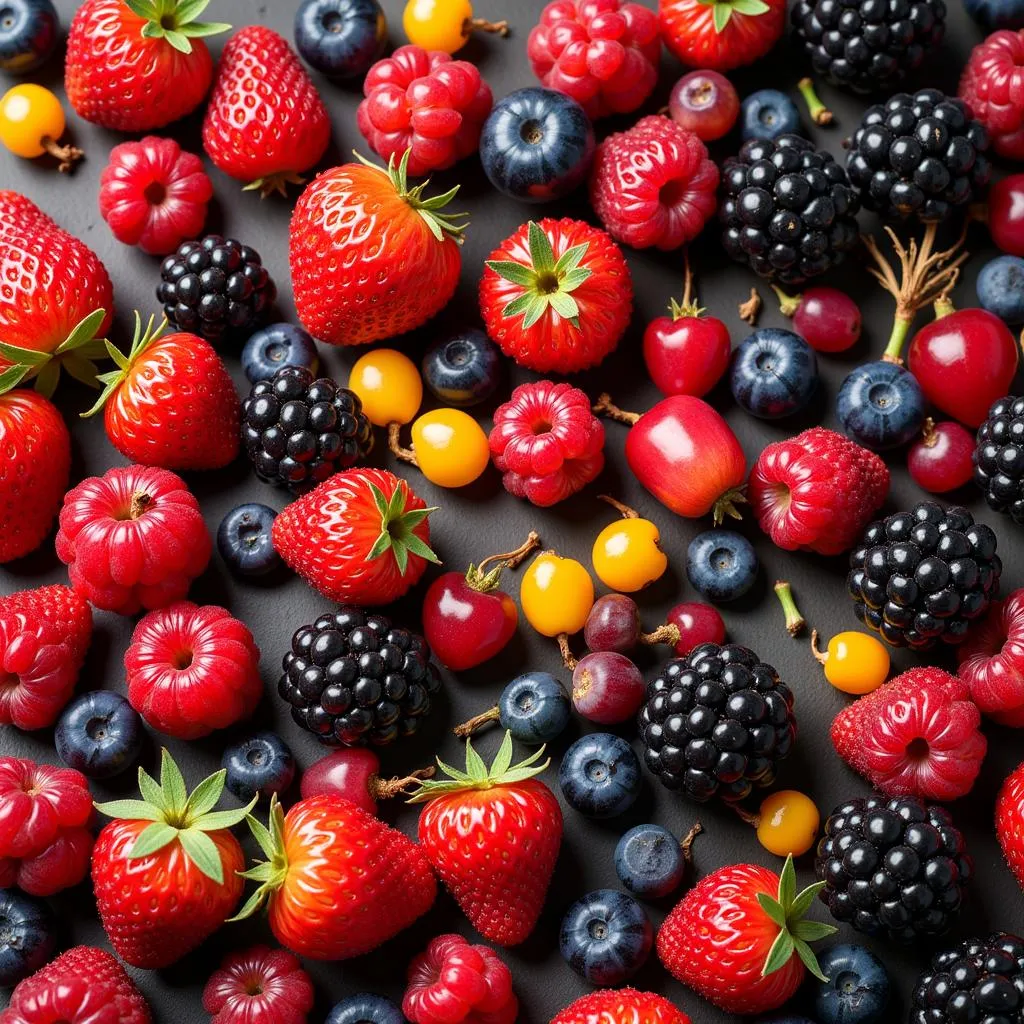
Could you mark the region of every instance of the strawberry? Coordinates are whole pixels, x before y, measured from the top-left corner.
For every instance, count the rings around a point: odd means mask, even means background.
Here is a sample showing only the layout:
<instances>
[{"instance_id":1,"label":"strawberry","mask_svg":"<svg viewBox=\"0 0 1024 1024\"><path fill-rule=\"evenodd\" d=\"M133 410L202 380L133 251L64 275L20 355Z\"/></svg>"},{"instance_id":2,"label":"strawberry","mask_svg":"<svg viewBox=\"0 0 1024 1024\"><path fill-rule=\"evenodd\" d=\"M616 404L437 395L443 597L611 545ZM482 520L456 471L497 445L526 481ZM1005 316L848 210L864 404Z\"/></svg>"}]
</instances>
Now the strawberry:
<instances>
[{"instance_id":1,"label":"strawberry","mask_svg":"<svg viewBox=\"0 0 1024 1024\"><path fill-rule=\"evenodd\" d=\"M684 64L703 69L725 71L749 64L766 54L780 38L785 26L786 0L659 0L661 35L666 45Z\"/></svg>"},{"instance_id":2,"label":"strawberry","mask_svg":"<svg viewBox=\"0 0 1024 1024\"><path fill-rule=\"evenodd\" d=\"M130 965L153 970L168 966L202 943L235 909L243 892L244 853L229 829L244 820L257 798L244 808L222 811L213 810L224 788L226 773L223 769L202 781L190 795L176 763L163 749L159 784L140 767L139 784L142 799L117 800L97 805L98 811L115 819L101 830L93 850L92 878L100 920L116 952Z\"/></svg>"},{"instance_id":3,"label":"strawberry","mask_svg":"<svg viewBox=\"0 0 1024 1024\"><path fill-rule=\"evenodd\" d=\"M208 91L213 73L213 62L203 38L228 30L229 24L196 21L210 0L87 0L79 6L69 29L65 67L65 90L72 106L80 117L109 129L130 133L154 130L187 115L199 105Z\"/></svg>"},{"instance_id":4,"label":"strawberry","mask_svg":"<svg viewBox=\"0 0 1024 1024\"><path fill-rule=\"evenodd\" d=\"M1008 865L1020 885L1024 888L1024 764L1021 764L1006 778L997 797L995 809L995 826L997 838Z\"/></svg>"},{"instance_id":5,"label":"strawberry","mask_svg":"<svg viewBox=\"0 0 1024 1024\"><path fill-rule=\"evenodd\" d=\"M584 995L556 1013L549 1024L690 1024L690 1018L663 996L626 987L619 989L602 989Z\"/></svg>"},{"instance_id":6,"label":"strawberry","mask_svg":"<svg viewBox=\"0 0 1024 1024\"><path fill-rule=\"evenodd\" d=\"M476 930L489 940L503 946L521 943L530 935L540 915L560 848L563 824L560 806L549 788L535 777L548 767L550 760L535 764L543 754L543 746L523 762L512 766L512 735L508 732L489 770L467 739L465 774L438 761L438 765L450 778L425 780L409 799L411 803L427 802L419 819L418 839L436 871Z\"/></svg>"},{"instance_id":7,"label":"strawberry","mask_svg":"<svg viewBox=\"0 0 1024 1024\"><path fill-rule=\"evenodd\" d=\"M96 403L84 416L92 416L103 408L106 433L112 445L131 462L173 470L220 469L235 459L239 445L240 405L231 377L213 347L199 336L185 332L161 336L168 322L164 319L155 329L152 315L144 331L137 311L132 344L127 356L108 343L107 347L118 368L97 377L104 389Z\"/></svg>"},{"instance_id":8,"label":"strawberry","mask_svg":"<svg viewBox=\"0 0 1024 1024\"><path fill-rule=\"evenodd\" d=\"M760 1014L779 1007L795 994L808 970L821 981L825 981L809 943L835 933L836 927L804 918L825 882L818 882L797 893L795 871L791 854L779 875L758 865L744 864L721 867L704 878L688 892L666 918L657 936L657 956L676 979L728 1013L744 1015Z\"/></svg>"},{"instance_id":9,"label":"strawberry","mask_svg":"<svg viewBox=\"0 0 1024 1024\"><path fill-rule=\"evenodd\" d=\"M0 393L6 392L25 379L35 378L35 387L49 398L55 390L62 365L75 378L91 384L97 372L90 359L103 354L103 343L97 340L110 326L113 309L112 285L104 265L88 246L62 229L26 197L12 191L0 190L0 258L5 285L0 294Z\"/></svg>"},{"instance_id":10,"label":"strawberry","mask_svg":"<svg viewBox=\"0 0 1024 1024\"><path fill-rule=\"evenodd\" d=\"M458 185L443 195L425 198L426 181L411 189L407 181L409 149L397 165L392 157L386 170L364 160L339 166L320 175L304 190L295 207L290 226L290 264L295 304L301 322L318 340L337 345L360 344L391 337L422 325L447 305L455 292L461 268L460 247L467 215L443 212L458 190Z\"/></svg>"},{"instance_id":11,"label":"strawberry","mask_svg":"<svg viewBox=\"0 0 1024 1024\"><path fill-rule=\"evenodd\" d=\"M331 127L328 113L314 84L284 37L265 26L253 25L236 32L225 46L216 69L214 83L203 125L203 148L216 167L234 179L246 182L246 190L259 190L264 197L274 191L286 194L286 183L303 183L300 174L318 163L330 141Z\"/></svg>"},{"instance_id":12,"label":"strawberry","mask_svg":"<svg viewBox=\"0 0 1024 1024\"><path fill-rule=\"evenodd\" d=\"M262 883L234 920L246 919L267 902L270 927L277 941L302 957L319 960L342 960L368 953L410 925L433 905L437 884L424 852L402 834L342 797L326 793L298 801L285 816L275 794L270 802L269 829L250 815L247 821L266 858L243 876Z\"/></svg>"},{"instance_id":13,"label":"strawberry","mask_svg":"<svg viewBox=\"0 0 1024 1024\"><path fill-rule=\"evenodd\" d=\"M398 599L420 580L428 562L440 563L429 546L430 532L428 517L434 510L413 493L407 482L385 470L362 467L338 473L286 507L273 521L272 544L287 564L323 595L338 604L383 605Z\"/></svg>"}]
</instances>

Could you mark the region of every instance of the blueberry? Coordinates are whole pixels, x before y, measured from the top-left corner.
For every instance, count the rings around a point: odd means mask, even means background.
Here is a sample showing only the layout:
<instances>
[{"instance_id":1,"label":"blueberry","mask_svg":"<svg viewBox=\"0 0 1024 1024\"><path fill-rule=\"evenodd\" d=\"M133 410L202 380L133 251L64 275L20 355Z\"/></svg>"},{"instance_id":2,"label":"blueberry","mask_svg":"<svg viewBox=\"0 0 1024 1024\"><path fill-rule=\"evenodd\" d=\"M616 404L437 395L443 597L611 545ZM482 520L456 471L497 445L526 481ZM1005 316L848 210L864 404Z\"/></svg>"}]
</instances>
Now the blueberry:
<instances>
[{"instance_id":1,"label":"blueberry","mask_svg":"<svg viewBox=\"0 0 1024 1024\"><path fill-rule=\"evenodd\" d=\"M142 749L144 734L141 718L124 697L111 691L101 690L82 694L71 701L64 709L55 727L54 740L58 756L68 766L91 778L107 778L123 772L136 761Z\"/></svg>"},{"instance_id":2,"label":"blueberry","mask_svg":"<svg viewBox=\"0 0 1024 1024\"><path fill-rule=\"evenodd\" d=\"M801 129L799 113L795 104L786 94L774 89L761 89L751 94L742 101L740 116L741 138L744 142L751 139L762 139L773 140L782 134L800 133Z\"/></svg>"},{"instance_id":3,"label":"blueberry","mask_svg":"<svg viewBox=\"0 0 1024 1024\"><path fill-rule=\"evenodd\" d=\"M731 391L736 402L750 414L763 419L777 419L796 413L805 407L815 391L818 381L818 367L815 352L804 339L791 331L774 328L765 328L753 332L737 348L733 356L730 378Z\"/></svg>"},{"instance_id":4,"label":"blueberry","mask_svg":"<svg viewBox=\"0 0 1024 1024\"><path fill-rule=\"evenodd\" d=\"M267 574L281 564L281 560L272 543L271 529L276 515L273 509L258 503L247 503L234 508L223 519L218 529L217 538L218 549L227 566L240 576L258 576Z\"/></svg>"},{"instance_id":5,"label":"blueberry","mask_svg":"<svg viewBox=\"0 0 1024 1024\"><path fill-rule=\"evenodd\" d=\"M920 386L911 373L895 362L877 361L860 366L847 376L840 389L837 401L837 416L847 435L866 447L877 450L893 448L907 443L920 432L925 418L925 402Z\"/></svg>"},{"instance_id":6,"label":"blueberry","mask_svg":"<svg viewBox=\"0 0 1024 1024\"><path fill-rule=\"evenodd\" d=\"M375 994L361 993L346 998L335 1004L323 1024L406 1024L406 1020L399 1008L387 998Z\"/></svg>"},{"instance_id":7,"label":"blueberry","mask_svg":"<svg viewBox=\"0 0 1024 1024\"><path fill-rule=\"evenodd\" d=\"M753 584L758 570L758 559L750 542L740 534L727 530L715 529L700 533L690 543L687 552L686 572L691 585L713 603L727 602L738 598L749 591Z\"/></svg>"},{"instance_id":8,"label":"blueberry","mask_svg":"<svg viewBox=\"0 0 1024 1024\"><path fill-rule=\"evenodd\" d=\"M0 889L0 987L12 987L42 967L48 961L56 946L57 920L46 903L15 888Z\"/></svg>"},{"instance_id":9,"label":"blueberry","mask_svg":"<svg viewBox=\"0 0 1024 1024\"><path fill-rule=\"evenodd\" d=\"M982 268L977 278L976 289L979 301L982 307L1004 320L1009 325L1019 325L1024 323L1024 260L1016 256L1002 255L986 263Z\"/></svg>"},{"instance_id":10,"label":"blueberry","mask_svg":"<svg viewBox=\"0 0 1024 1024\"><path fill-rule=\"evenodd\" d=\"M331 78L346 79L362 76L382 54L387 41L387 26L384 13L377 0L303 0L296 13L294 28L295 45L302 57L312 68Z\"/></svg>"},{"instance_id":11,"label":"blueberry","mask_svg":"<svg viewBox=\"0 0 1024 1024\"><path fill-rule=\"evenodd\" d=\"M681 884L685 870L685 861L679 840L665 828L654 824L643 824L632 828L621 837L615 849L614 858L615 870L624 887L638 897L649 899L661 898L675 891Z\"/></svg>"},{"instance_id":12,"label":"blueberry","mask_svg":"<svg viewBox=\"0 0 1024 1024\"><path fill-rule=\"evenodd\" d=\"M561 924L559 943L561 955L573 969L591 984L601 986L616 986L634 976L647 959L653 942L653 929L645 911L639 903L629 895L610 889L600 889L585 895L570 907Z\"/></svg>"},{"instance_id":13,"label":"blueberry","mask_svg":"<svg viewBox=\"0 0 1024 1024\"><path fill-rule=\"evenodd\" d=\"M277 371L287 365L298 365L315 372L318 362L317 352L313 338L302 328L286 323L274 323L254 332L245 343L241 353L241 363L247 379L252 383L273 378Z\"/></svg>"},{"instance_id":14,"label":"blueberry","mask_svg":"<svg viewBox=\"0 0 1024 1024\"><path fill-rule=\"evenodd\" d=\"M468 329L433 345L424 356L422 370L425 383L437 398L451 406L471 406L484 401L493 394L499 384L501 371L501 358L499 350L482 330Z\"/></svg>"},{"instance_id":15,"label":"blueberry","mask_svg":"<svg viewBox=\"0 0 1024 1024\"><path fill-rule=\"evenodd\" d=\"M883 1019L888 1001L890 981L882 962L869 950L860 945L841 944L824 951L818 957L822 972L830 981L824 983L811 981L814 987L814 1011L819 1024L876 1024Z\"/></svg>"},{"instance_id":16,"label":"blueberry","mask_svg":"<svg viewBox=\"0 0 1024 1024\"><path fill-rule=\"evenodd\" d=\"M1016 30L1024 28L1024 2L1020 0L963 0L964 10L987 32L1002 29Z\"/></svg>"},{"instance_id":17,"label":"blueberry","mask_svg":"<svg viewBox=\"0 0 1024 1024\"><path fill-rule=\"evenodd\" d=\"M222 757L221 765L226 771L225 785L227 789L246 804L256 795L267 795L284 792L293 781L296 768L291 750L275 732L263 731L228 747Z\"/></svg>"},{"instance_id":18,"label":"blueberry","mask_svg":"<svg viewBox=\"0 0 1024 1024\"><path fill-rule=\"evenodd\" d=\"M592 125L579 103L561 92L541 87L527 87L511 93L495 105L483 127L480 142L480 156L485 174L497 190L513 198L529 202L546 202L566 195L583 181L591 164L595 143Z\"/></svg>"},{"instance_id":19,"label":"blueberry","mask_svg":"<svg viewBox=\"0 0 1024 1024\"><path fill-rule=\"evenodd\" d=\"M526 673L515 678L505 687L499 699L499 721L502 728L510 731L514 740L527 744L540 744L549 742L562 733L569 721L571 708L570 700L561 684L549 673L536 671Z\"/></svg>"},{"instance_id":20,"label":"blueberry","mask_svg":"<svg viewBox=\"0 0 1024 1024\"><path fill-rule=\"evenodd\" d=\"M58 16L52 0L3 0L0 4L0 69L15 74L25 73L40 67L52 54L58 41L60 28Z\"/></svg>"},{"instance_id":21,"label":"blueberry","mask_svg":"<svg viewBox=\"0 0 1024 1024\"><path fill-rule=\"evenodd\" d=\"M593 733L584 736L574 742L564 754L559 770L559 783L566 801L578 812L592 818L608 818L622 813L632 806L639 794L641 783L640 763L638 757L625 739L610 733Z\"/></svg>"}]
</instances>

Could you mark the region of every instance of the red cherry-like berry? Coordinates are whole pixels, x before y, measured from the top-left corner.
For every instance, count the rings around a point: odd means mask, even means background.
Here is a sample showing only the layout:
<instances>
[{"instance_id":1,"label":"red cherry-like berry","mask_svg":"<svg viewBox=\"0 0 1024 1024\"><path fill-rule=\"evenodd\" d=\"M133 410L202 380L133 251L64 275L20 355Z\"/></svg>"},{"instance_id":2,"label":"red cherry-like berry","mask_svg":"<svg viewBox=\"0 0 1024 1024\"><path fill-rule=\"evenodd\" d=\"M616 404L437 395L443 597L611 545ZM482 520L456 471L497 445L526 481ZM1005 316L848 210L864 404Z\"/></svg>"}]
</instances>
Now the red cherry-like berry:
<instances>
[{"instance_id":1,"label":"red cherry-like berry","mask_svg":"<svg viewBox=\"0 0 1024 1024\"><path fill-rule=\"evenodd\" d=\"M633 650L641 641L642 629L638 606L632 598L623 594L612 593L603 595L594 602L584 624L584 641L591 652L615 652L623 654Z\"/></svg>"},{"instance_id":2,"label":"red cherry-like berry","mask_svg":"<svg viewBox=\"0 0 1024 1024\"><path fill-rule=\"evenodd\" d=\"M1013 255L1024 257L1024 174L1013 174L1001 179L993 184L989 190L987 199L989 231L995 244L1004 252Z\"/></svg>"},{"instance_id":3,"label":"red cherry-like berry","mask_svg":"<svg viewBox=\"0 0 1024 1024\"><path fill-rule=\"evenodd\" d=\"M311 980L296 957L288 951L259 945L245 950L229 952L204 986L202 998L204 1011L212 1015L211 1024L305 1024L314 1002L314 992Z\"/></svg>"},{"instance_id":4,"label":"red cherry-like berry","mask_svg":"<svg viewBox=\"0 0 1024 1024\"><path fill-rule=\"evenodd\" d=\"M973 49L960 78L958 95L967 105L973 117L980 121L989 133L995 153L1011 160L1024 160L1024 30L1016 31L1005 29L994 32Z\"/></svg>"},{"instance_id":5,"label":"red cherry-like berry","mask_svg":"<svg viewBox=\"0 0 1024 1024\"><path fill-rule=\"evenodd\" d=\"M683 75L675 84L669 97L669 115L682 128L693 132L704 142L714 141L726 135L734 126L740 110L740 100L735 88L725 76L715 71L697 70Z\"/></svg>"},{"instance_id":6,"label":"red cherry-like berry","mask_svg":"<svg viewBox=\"0 0 1024 1024\"><path fill-rule=\"evenodd\" d=\"M632 112L641 106L655 88L661 47L656 14L640 4L618 0L555 0L544 8L539 23L531 30L527 44L527 54L534 72L545 86L567 94L580 103L591 118Z\"/></svg>"},{"instance_id":7,"label":"red cherry-like berry","mask_svg":"<svg viewBox=\"0 0 1024 1024\"><path fill-rule=\"evenodd\" d=\"M364 81L364 98L357 109L358 128L375 152L386 162L393 157L397 163L411 147L407 171L410 176L421 176L448 167L476 152L483 124L494 104L491 90L474 65L439 51L429 51L415 45L404 45L371 67Z\"/></svg>"},{"instance_id":8,"label":"red cherry-like berry","mask_svg":"<svg viewBox=\"0 0 1024 1024\"><path fill-rule=\"evenodd\" d=\"M683 602L673 607L666 616L666 622L677 627L679 631L679 639L673 648L679 657L684 657L700 644L707 643L723 644L726 636L725 624L719 611L711 605L699 602Z\"/></svg>"},{"instance_id":9,"label":"red cherry-like berry","mask_svg":"<svg viewBox=\"0 0 1024 1024\"><path fill-rule=\"evenodd\" d=\"M792 317L795 331L816 351L831 353L846 351L859 340L862 324L861 312L854 300L840 290L826 286L817 286L806 289L802 294L793 296L785 294L776 286L772 286L780 300L780 309L783 315Z\"/></svg>"},{"instance_id":10,"label":"red cherry-like berry","mask_svg":"<svg viewBox=\"0 0 1024 1024\"><path fill-rule=\"evenodd\" d=\"M366 747L347 747L333 752L315 762L303 773L300 783L302 799L325 794L340 796L371 814L377 815L377 801L395 797L408 791L433 774L433 768L416 771L406 777L385 779L380 776L380 760L372 750Z\"/></svg>"},{"instance_id":11,"label":"red cherry-like berry","mask_svg":"<svg viewBox=\"0 0 1024 1024\"><path fill-rule=\"evenodd\" d=\"M588 654L578 661L573 670L571 695L574 708L583 717L598 724L616 724L632 719L643 702L646 690L643 677L636 665L621 653L610 651L601 651Z\"/></svg>"},{"instance_id":12,"label":"red cherry-like berry","mask_svg":"<svg viewBox=\"0 0 1024 1024\"><path fill-rule=\"evenodd\" d=\"M1017 589L1002 600L993 602L984 617L971 624L965 642L956 648L959 662L958 674L970 688L971 698L981 711L1004 725L1017 727L1024 726L1024 589Z\"/></svg>"},{"instance_id":13,"label":"red cherry-like berry","mask_svg":"<svg viewBox=\"0 0 1024 1024\"><path fill-rule=\"evenodd\" d=\"M907 458L908 469L912 478L922 489L931 493L944 493L965 485L972 479L974 470L972 458L976 439L965 427L954 421L944 421L936 424L930 419L925 422L923 436L910 447Z\"/></svg>"},{"instance_id":14,"label":"red cherry-like berry","mask_svg":"<svg viewBox=\"0 0 1024 1024\"><path fill-rule=\"evenodd\" d=\"M174 139L148 136L141 140L121 143L111 150L109 161L100 176L99 206L101 215L119 241L128 245L136 245L148 254L166 255L175 251L181 242L201 235L213 189L199 156L182 150Z\"/></svg>"}]
</instances>

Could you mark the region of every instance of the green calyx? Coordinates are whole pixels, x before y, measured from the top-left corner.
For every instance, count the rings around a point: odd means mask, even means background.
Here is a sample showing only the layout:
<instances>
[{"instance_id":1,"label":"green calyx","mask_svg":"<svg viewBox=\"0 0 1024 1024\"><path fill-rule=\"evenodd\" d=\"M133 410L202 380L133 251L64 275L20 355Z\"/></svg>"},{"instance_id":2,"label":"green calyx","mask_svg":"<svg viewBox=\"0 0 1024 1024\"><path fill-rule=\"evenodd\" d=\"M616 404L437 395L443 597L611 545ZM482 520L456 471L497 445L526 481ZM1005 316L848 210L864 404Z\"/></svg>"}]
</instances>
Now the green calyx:
<instances>
[{"instance_id":1,"label":"green calyx","mask_svg":"<svg viewBox=\"0 0 1024 1024\"><path fill-rule=\"evenodd\" d=\"M500 563L490 570L485 570L480 566L470 564L465 575L465 579L468 586L475 591L481 593L490 593L497 589L505 566L504 563Z\"/></svg>"},{"instance_id":2,"label":"green calyx","mask_svg":"<svg viewBox=\"0 0 1024 1024\"><path fill-rule=\"evenodd\" d=\"M104 340L95 338L106 316L106 310L97 309L81 320L59 346L50 353L0 343L0 357L12 364L0 373L0 394L6 393L24 381L34 378L35 388L46 397L52 397L58 383L61 369L65 369L76 380L95 387L97 369L93 360L104 355Z\"/></svg>"},{"instance_id":3,"label":"green calyx","mask_svg":"<svg viewBox=\"0 0 1024 1024\"><path fill-rule=\"evenodd\" d=\"M679 302L674 298L670 299L669 311L673 322L686 317L698 318L702 317L705 312L705 308L698 305L695 301L691 302Z\"/></svg>"},{"instance_id":4,"label":"green calyx","mask_svg":"<svg viewBox=\"0 0 1024 1024\"><path fill-rule=\"evenodd\" d=\"M166 317L154 328L155 317L151 315L143 331L140 313L135 310L133 338L127 357L108 340L103 341L106 352L116 365L117 369L97 375L95 379L103 388L100 396L90 409L79 415L83 418L88 418L98 413L127 377L134 363L142 353L160 337L167 326Z\"/></svg>"},{"instance_id":5,"label":"green calyx","mask_svg":"<svg viewBox=\"0 0 1024 1024\"><path fill-rule=\"evenodd\" d=\"M436 758L439 769L447 775L448 779L430 779L420 782L418 786L410 795L408 802L412 804L426 802L439 796L475 790L484 790L499 786L517 784L538 775L550 765L550 757L540 764L535 763L544 755L545 746L541 747L525 760L513 765L512 760L513 747L511 733L506 731L503 741L489 769L467 738L466 744L466 772L454 768Z\"/></svg>"},{"instance_id":6,"label":"green calyx","mask_svg":"<svg viewBox=\"0 0 1024 1024\"><path fill-rule=\"evenodd\" d=\"M703 5L712 7L715 32L720 33L724 30L733 14L737 13L754 17L765 14L770 10L770 6L762 0L697 0Z\"/></svg>"},{"instance_id":7,"label":"green calyx","mask_svg":"<svg viewBox=\"0 0 1024 1024\"><path fill-rule=\"evenodd\" d=\"M770 975L787 964L795 953L809 972L822 982L827 981L809 944L834 934L837 930L835 926L805 918L815 898L824 886L824 882L814 883L798 893L796 889L796 877L792 854L789 855L780 874L778 893L775 897L763 892L757 894L758 902L764 912L780 930L769 951L761 972L762 977Z\"/></svg>"},{"instance_id":8,"label":"green calyx","mask_svg":"<svg viewBox=\"0 0 1024 1024\"><path fill-rule=\"evenodd\" d=\"M141 34L144 38L163 39L181 53L188 54L192 51L191 39L213 36L229 30L231 26L226 23L197 21L211 0L123 0L127 7L145 21Z\"/></svg>"},{"instance_id":9,"label":"green calyx","mask_svg":"<svg viewBox=\"0 0 1024 1024\"><path fill-rule=\"evenodd\" d=\"M252 868L239 873L240 877L261 883L235 916L227 920L231 922L244 920L257 912L269 896L283 885L288 872L288 863L284 833L284 812L275 793L271 799L267 827L251 814L247 814L245 820L267 860L257 862Z\"/></svg>"},{"instance_id":10,"label":"green calyx","mask_svg":"<svg viewBox=\"0 0 1024 1024\"><path fill-rule=\"evenodd\" d=\"M366 557L367 561L372 561L390 551L393 555L399 572L405 574L410 553L437 564L441 564L439 559L433 551L414 531L438 507L432 507L407 511L405 492L401 486L396 486L389 500L376 485L370 484L371 494L381 518L381 531Z\"/></svg>"},{"instance_id":11,"label":"green calyx","mask_svg":"<svg viewBox=\"0 0 1024 1024\"><path fill-rule=\"evenodd\" d=\"M140 767L138 777L139 788L142 799L126 799L94 804L99 812L112 818L152 822L139 835L127 855L131 860L151 856L176 840L184 853L202 873L218 884L224 883L223 866L219 852L209 833L231 828L244 820L256 802L256 798L246 807L233 810L213 811L225 787L226 771L222 769L202 781L190 794L187 790L182 774L166 748L162 752L159 784Z\"/></svg>"}]
</instances>

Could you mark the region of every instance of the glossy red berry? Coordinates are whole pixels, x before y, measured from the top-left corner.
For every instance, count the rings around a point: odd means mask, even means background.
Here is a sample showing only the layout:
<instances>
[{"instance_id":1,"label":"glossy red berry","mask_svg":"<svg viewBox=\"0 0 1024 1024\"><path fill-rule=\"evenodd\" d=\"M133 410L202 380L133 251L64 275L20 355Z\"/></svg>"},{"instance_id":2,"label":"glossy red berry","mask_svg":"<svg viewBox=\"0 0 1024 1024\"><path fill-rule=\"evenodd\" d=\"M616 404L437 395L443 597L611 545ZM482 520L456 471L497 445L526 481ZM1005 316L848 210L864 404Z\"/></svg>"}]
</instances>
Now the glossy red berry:
<instances>
[{"instance_id":1,"label":"glossy red berry","mask_svg":"<svg viewBox=\"0 0 1024 1024\"><path fill-rule=\"evenodd\" d=\"M1005 726L1024 727L1024 588L1010 593L1005 599L993 602L985 616L971 624L966 640L957 649L958 675L969 687L972 700L982 712Z\"/></svg>"},{"instance_id":2,"label":"glossy red berry","mask_svg":"<svg viewBox=\"0 0 1024 1024\"><path fill-rule=\"evenodd\" d=\"M600 724L616 724L632 719L644 699L646 689L643 677L636 665L621 653L602 651L588 654L578 661L573 670L571 695L574 708L582 717Z\"/></svg>"},{"instance_id":3,"label":"glossy red berry","mask_svg":"<svg viewBox=\"0 0 1024 1024\"><path fill-rule=\"evenodd\" d=\"M840 290L826 286L818 286L806 289L802 294L790 296L773 286L780 300L780 309L784 315L792 317L795 331L806 340L811 347L820 352L835 353L847 350L859 340L862 322L860 309L851 297Z\"/></svg>"},{"instance_id":4,"label":"glossy red berry","mask_svg":"<svg viewBox=\"0 0 1024 1024\"><path fill-rule=\"evenodd\" d=\"M305 1024L314 1002L313 983L296 957L288 951L260 945L227 953L218 970L211 975L204 988L202 998L204 1010L213 1016L210 1024Z\"/></svg>"},{"instance_id":5,"label":"glossy red berry","mask_svg":"<svg viewBox=\"0 0 1024 1024\"><path fill-rule=\"evenodd\" d=\"M584 627L584 639L589 650L593 652L609 651L625 654L635 648L641 641L641 625L638 608L635 601L627 595L613 593L604 595L593 603Z\"/></svg>"},{"instance_id":6,"label":"glossy red berry","mask_svg":"<svg viewBox=\"0 0 1024 1024\"><path fill-rule=\"evenodd\" d=\"M679 631L679 639L674 647L675 654L683 658L700 644L707 643L723 644L726 635L725 624L719 611L711 605L699 602L684 602L672 607L666 618L667 624L676 626Z\"/></svg>"},{"instance_id":7,"label":"glossy red berry","mask_svg":"<svg viewBox=\"0 0 1024 1024\"><path fill-rule=\"evenodd\" d=\"M925 425L923 436L910 447L907 458L908 470L913 480L923 489L931 493L942 493L956 489L968 483L973 478L973 464L972 457L975 445L974 435L956 421L944 421L937 424L929 419Z\"/></svg>"},{"instance_id":8,"label":"glossy red berry","mask_svg":"<svg viewBox=\"0 0 1024 1024\"><path fill-rule=\"evenodd\" d=\"M734 126L740 110L740 101L735 88L725 76L715 71L697 70L682 76L673 87L669 100L669 113L672 119L683 128L692 131L704 142L715 141L727 134Z\"/></svg>"},{"instance_id":9,"label":"glossy red berry","mask_svg":"<svg viewBox=\"0 0 1024 1024\"><path fill-rule=\"evenodd\" d=\"M325 794L340 796L370 814L376 815L378 801L395 797L408 791L433 774L433 768L416 771L405 777L384 779L380 774L380 760L374 751L366 747L347 747L332 752L314 762L301 776L300 787L302 799Z\"/></svg>"},{"instance_id":10,"label":"glossy red berry","mask_svg":"<svg viewBox=\"0 0 1024 1024\"><path fill-rule=\"evenodd\" d=\"M989 134L994 152L1010 160L1024 160L1024 105L1021 101L1024 90L1024 30L1003 29L994 32L972 50L960 80L958 95L967 105L972 116L981 122Z\"/></svg>"},{"instance_id":11,"label":"glossy red berry","mask_svg":"<svg viewBox=\"0 0 1024 1024\"><path fill-rule=\"evenodd\" d=\"M1024 257L1024 173L1009 175L994 183L988 192L988 225L993 241L1004 252L1014 255Z\"/></svg>"}]
</instances>

